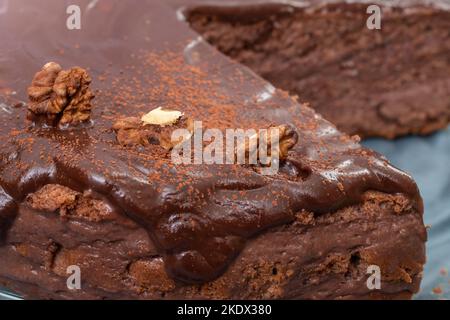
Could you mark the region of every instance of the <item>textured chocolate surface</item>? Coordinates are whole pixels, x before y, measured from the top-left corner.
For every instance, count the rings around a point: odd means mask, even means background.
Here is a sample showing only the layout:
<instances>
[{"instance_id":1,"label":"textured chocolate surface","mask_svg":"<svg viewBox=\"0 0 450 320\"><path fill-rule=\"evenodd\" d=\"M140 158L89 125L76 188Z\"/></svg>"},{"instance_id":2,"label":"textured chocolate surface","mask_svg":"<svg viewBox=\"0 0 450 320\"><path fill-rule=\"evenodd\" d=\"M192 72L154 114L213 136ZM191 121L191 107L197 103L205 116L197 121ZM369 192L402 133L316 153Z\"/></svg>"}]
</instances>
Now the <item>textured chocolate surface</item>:
<instances>
[{"instance_id":1,"label":"textured chocolate surface","mask_svg":"<svg viewBox=\"0 0 450 320\"><path fill-rule=\"evenodd\" d=\"M39 212L25 204L21 207L9 237L9 245L1 247L0 283L30 298L134 298L165 299L180 298L271 299L275 298L296 299L326 299L409 298L419 287L424 256L423 244L425 233L421 225L421 215L413 210L407 197L400 195L392 196L373 192L365 193L363 204L315 217L314 213L305 211L297 215L293 223L274 228L249 241L239 256L222 276L213 281L197 285L188 285L174 281L167 275L157 249L148 238L146 231L122 215L105 209L100 223L68 216L62 220L57 212ZM66 268L70 265L81 266L82 290L69 291L66 287ZM368 290L366 285L368 265L380 265L383 277L381 290Z\"/></svg>"},{"instance_id":2,"label":"textured chocolate surface","mask_svg":"<svg viewBox=\"0 0 450 320\"><path fill-rule=\"evenodd\" d=\"M194 29L203 35L205 39L227 55L249 67L277 87L295 94L344 132L366 137L377 136L392 138L408 134L427 134L447 126L450 120L450 63L447 58L450 47L450 1L385 1L375 2L382 7L381 30L370 30L366 27L368 2L358 1L350 3L343 1L292 1L281 4L256 1L243 1L239 3L217 1L197 2L193 6L190 1L185 1L184 15Z\"/></svg>"},{"instance_id":3,"label":"textured chocolate surface","mask_svg":"<svg viewBox=\"0 0 450 320\"><path fill-rule=\"evenodd\" d=\"M266 254L276 257L287 243L281 238L303 232L295 224L300 214L312 215L314 219L326 219L330 229L314 228L314 235L291 238L309 248L286 250L288 256L302 254L293 270L283 272L298 278L285 293L273 294L268 297L296 297L327 298L351 296L370 296L365 287L356 289L356 282L349 281L343 292L333 295L337 282L323 283L323 295L312 293L314 283L298 292L300 283L310 281L295 272L310 259L326 259L326 252L333 252L334 245L322 235L333 234L338 242L350 237L344 223L337 223L336 211L349 217L355 243L339 245L343 251L333 258L348 265L352 255L360 246L368 250L362 260L387 266L393 281L382 294L409 296L417 290L424 258L423 243L426 237L422 221L422 202L416 185L409 176L393 167L382 157L361 147L355 138L350 138L284 92L277 90L243 66L231 61L205 43L183 22L178 20L174 10L157 1L101 1L92 6L86 1L79 1L84 11L82 30L70 31L65 28L65 4L57 0L34 3L13 0L0 16L1 96L0 141L0 236L3 246L1 254L5 259L0 270L0 280L28 296L69 297L54 274L64 277L64 269L58 267L58 260L39 261L40 249L60 258L66 265L81 256L103 256L98 260L85 258L85 267L94 266L98 278L88 285L102 289L87 288L79 297L132 297L131 293L125 292L121 270L138 278L154 269L162 283L157 285L163 291L175 290L169 297L244 297L242 290L220 295L213 285L205 296L194 286L186 285L226 279L237 281L230 273L235 274L256 262L251 260L261 254L270 242L277 243ZM119 117L142 115L159 106L180 110L210 128L266 128L270 125L290 123L298 130L299 141L276 176L262 176L249 167L236 165L173 165L165 150L156 145L125 148L117 142L112 126ZM37 126L26 120L26 89L34 75L47 61L57 61L64 69L78 65L89 71L95 96L90 122L64 130ZM44 194L55 191L61 201L47 208ZM330 270L327 261L311 262L321 283L321 269ZM66 219L90 219L86 222L66 222L53 214L55 210ZM276 242L274 228L288 228ZM44 238L61 238L43 249ZM366 214L378 216L369 224L372 231L367 230ZM27 235L36 241L18 249L17 245L26 241ZM94 265L100 262L116 270L106 271ZM32 279L33 263L40 267L37 278ZM376 201L367 199L369 191L377 192ZM157 298L151 286L145 297ZM389 252L394 249L398 257L390 262ZM52 189L56 184L70 189ZM259 292L247 297L265 297ZM85 242L75 237L86 234ZM338 274L345 275L344 269L338 267ZM375 207L360 209L376 202ZM32 21L25 29L23 21ZM34 262L27 266L26 257ZM368 232L371 236L359 238Z\"/></svg>"}]
</instances>

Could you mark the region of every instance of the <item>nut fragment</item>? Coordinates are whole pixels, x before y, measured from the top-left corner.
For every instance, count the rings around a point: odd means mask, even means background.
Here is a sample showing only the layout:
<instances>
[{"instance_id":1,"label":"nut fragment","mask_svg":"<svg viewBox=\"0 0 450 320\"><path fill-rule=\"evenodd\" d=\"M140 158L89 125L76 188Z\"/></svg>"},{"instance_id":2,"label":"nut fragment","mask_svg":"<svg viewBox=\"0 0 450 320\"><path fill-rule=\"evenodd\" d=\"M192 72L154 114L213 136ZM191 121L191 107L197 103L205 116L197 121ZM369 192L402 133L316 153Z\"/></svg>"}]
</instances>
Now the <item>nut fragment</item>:
<instances>
[{"instance_id":1,"label":"nut fragment","mask_svg":"<svg viewBox=\"0 0 450 320\"><path fill-rule=\"evenodd\" d=\"M298 141L298 135L295 129L290 125L284 124L282 125L269 127L265 135L256 134L246 139L243 145L237 145L235 152L237 158L239 153L240 152L244 152L246 160L251 159L257 159L259 148L262 148L262 143L266 144L265 148L270 158L278 158L278 160L282 161L287 159L289 150L293 148ZM275 145L272 146L272 142L271 135L277 133L278 133L278 138Z\"/></svg>"},{"instance_id":2,"label":"nut fragment","mask_svg":"<svg viewBox=\"0 0 450 320\"><path fill-rule=\"evenodd\" d=\"M278 155L280 160L284 160L287 159L289 150L293 148L298 141L298 135L296 131L292 126L287 124L283 124L276 127L269 128L269 135L271 130L278 130L279 134L279 153ZM271 143L269 140L268 144L269 148Z\"/></svg>"},{"instance_id":3,"label":"nut fragment","mask_svg":"<svg viewBox=\"0 0 450 320\"><path fill-rule=\"evenodd\" d=\"M118 142L123 146L137 146L135 145L147 146L152 144L160 146L167 150L171 150L175 145L182 141L172 141L172 132L177 129L184 128L192 132L192 121L184 116L180 113L182 117L178 117L176 121L169 125L167 121L164 121L165 125L159 124L150 124L145 122L137 117L130 117L122 118L115 122L112 128L116 133Z\"/></svg>"},{"instance_id":4,"label":"nut fragment","mask_svg":"<svg viewBox=\"0 0 450 320\"><path fill-rule=\"evenodd\" d=\"M183 115L183 113L179 111L173 110L161 109L163 108L159 107L155 109L146 114L147 115L142 116L141 120L146 124L165 126L175 124Z\"/></svg>"},{"instance_id":5,"label":"nut fragment","mask_svg":"<svg viewBox=\"0 0 450 320\"><path fill-rule=\"evenodd\" d=\"M43 121L47 124L52 126L70 124L77 124L89 120L92 107L91 102L94 96L89 87L91 79L86 70L76 67L66 70L62 70L61 66L54 62L48 62L40 71L36 73L28 90L28 94L30 101L28 108L28 118L33 121Z\"/></svg>"},{"instance_id":6,"label":"nut fragment","mask_svg":"<svg viewBox=\"0 0 450 320\"><path fill-rule=\"evenodd\" d=\"M128 117L119 119L118 121L114 123L113 128L116 132L118 142L123 146L143 145L144 147L150 143L148 133L143 129L142 123L140 119L136 117Z\"/></svg>"}]
</instances>

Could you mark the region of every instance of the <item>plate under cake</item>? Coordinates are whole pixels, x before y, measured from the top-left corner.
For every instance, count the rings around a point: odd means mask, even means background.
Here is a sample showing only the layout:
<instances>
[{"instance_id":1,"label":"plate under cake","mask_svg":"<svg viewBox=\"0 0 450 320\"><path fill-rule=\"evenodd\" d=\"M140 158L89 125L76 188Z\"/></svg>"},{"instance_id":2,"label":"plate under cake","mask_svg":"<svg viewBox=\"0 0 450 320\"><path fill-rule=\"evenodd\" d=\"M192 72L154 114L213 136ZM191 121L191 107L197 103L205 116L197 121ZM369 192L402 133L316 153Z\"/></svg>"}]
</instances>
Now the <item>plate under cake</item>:
<instances>
[{"instance_id":1,"label":"plate under cake","mask_svg":"<svg viewBox=\"0 0 450 320\"><path fill-rule=\"evenodd\" d=\"M392 138L409 134L428 134L446 127L450 120L450 0L438 0L349 1L343 0L281 1L259 0L218 1L210 0L170 0L196 31L225 54L247 66L277 87L298 95L305 102L344 132L365 137L379 137ZM380 29L368 29L367 22L374 11L367 12L369 5L378 5L381 11Z\"/></svg>"},{"instance_id":2,"label":"plate under cake","mask_svg":"<svg viewBox=\"0 0 450 320\"><path fill-rule=\"evenodd\" d=\"M82 30L67 30L65 2L56 0L36 1L14 0L0 15L0 137L0 284L26 298L79 299L172 299L176 298L271 299L380 299L410 298L419 288L425 256L426 231L422 221L423 207L418 189L411 177L390 165L382 156L360 146L357 138L342 133L307 106L269 84L246 67L226 57L204 41L184 22L179 20L175 11L161 1L71 1L82 8ZM159 106L181 111L210 128L266 128L271 125L289 124L295 128L299 139L276 175L262 175L254 167L239 165L175 165L162 147L156 144L126 147L118 143L113 124L123 116L140 116ZM27 90L36 72L48 61L55 61L65 69L78 65L89 72L95 97L90 121L81 125L59 128L36 125L27 118ZM71 290L67 288L68 269L72 265L81 269L81 290ZM373 264L381 269L381 289L370 290L367 285L368 269Z\"/></svg>"}]
</instances>

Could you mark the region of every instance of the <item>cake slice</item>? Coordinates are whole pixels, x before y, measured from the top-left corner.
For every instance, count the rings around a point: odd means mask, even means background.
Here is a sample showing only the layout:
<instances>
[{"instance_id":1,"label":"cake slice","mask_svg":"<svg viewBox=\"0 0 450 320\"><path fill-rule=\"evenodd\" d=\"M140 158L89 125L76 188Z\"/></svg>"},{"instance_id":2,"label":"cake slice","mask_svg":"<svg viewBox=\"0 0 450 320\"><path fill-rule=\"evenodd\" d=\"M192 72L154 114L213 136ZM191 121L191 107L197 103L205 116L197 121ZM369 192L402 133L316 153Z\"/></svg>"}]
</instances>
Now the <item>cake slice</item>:
<instances>
[{"instance_id":1,"label":"cake slice","mask_svg":"<svg viewBox=\"0 0 450 320\"><path fill-rule=\"evenodd\" d=\"M227 58L205 42L183 22L178 19L175 11L160 1L79 1L83 19L80 31L66 29L65 3L55 0L33 2L19 0L9 3L8 9L0 18L1 55L0 165L0 284L29 299L207 299L409 299L419 288L425 256L426 231L422 221L423 207L418 189L411 177L392 166L381 156L360 146L357 138L342 133L307 106L272 86L245 67ZM175 164L163 138L172 126L190 127L183 117L202 122L204 127L218 130L237 129L291 128L290 137L295 137L275 174L261 174L262 164ZM160 108L178 111L183 115L176 123L155 127L148 112ZM381 286L371 286L372 269L380 271ZM67 285L77 269L81 278L81 287Z\"/></svg>"},{"instance_id":2,"label":"cake slice","mask_svg":"<svg viewBox=\"0 0 450 320\"><path fill-rule=\"evenodd\" d=\"M446 127L450 120L450 62L448 58L450 47L450 2L445 0L419 1L404 0L388 1L291 1L287 4L275 1L242 0L225 6L223 1L212 1L174 0L178 6L184 6L185 17L194 29L221 51L241 63L247 66L277 87L298 95L302 101L309 102L312 108L336 125L341 130L349 134L357 134L363 137L379 137L392 138L409 134L428 134ZM374 11L367 8L376 4L380 10L380 29L369 29L366 23L373 21Z\"/></svg>"}]
</instances>

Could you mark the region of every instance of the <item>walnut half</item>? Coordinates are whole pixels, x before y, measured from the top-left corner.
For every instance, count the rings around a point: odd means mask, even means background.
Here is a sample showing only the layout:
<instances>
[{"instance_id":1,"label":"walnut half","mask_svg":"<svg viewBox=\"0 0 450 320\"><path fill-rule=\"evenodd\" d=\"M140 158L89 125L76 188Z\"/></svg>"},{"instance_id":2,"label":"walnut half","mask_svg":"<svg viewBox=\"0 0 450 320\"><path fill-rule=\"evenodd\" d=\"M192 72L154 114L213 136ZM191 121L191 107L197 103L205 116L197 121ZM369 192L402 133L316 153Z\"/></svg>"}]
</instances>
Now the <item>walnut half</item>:
<instances>
[{"instance_id":1,"label":"walnut half","mask_svg":"<svg viewBox=\"0 0 450 320\"><path fill-rule=\"evenodd\" d=\"M40 71L36 73L28 90L28 94L30 102L28 106L28 118L33 121L38 122L43 122L48 125L55 126L59 125L76 124L89 120L92 107L91 101L94 97L94 95L89 87L91 79L86 70L79 67L74 67L68 70L62 70L61 66L54 62L48 62Z\"/></svg>"},{"instance_id":2,"label":"walnut half","mask_svg":"<svg viewBox=\"0 0 450 320\"><path fill-rule=\"evenodd\" d=\"M251 158L257 158L258 156L259 149L264 142L265 146L265 150L267 150L268 154L271 158L276 158L281 161L283 161L287 159L289 151L295 146L298 141L298 135L294 127L288 124L284 124L276 126L272 126L267 129L267 134L263 136L256 134L252 136L241 145L238 145L235 150L235 158L237 158L239 153L244 153L246 161ZM272 146L271 134L276 132L278 135L277 145ZM272 147L277 147L272 151Z\"/></svg>"}]
</instances>

